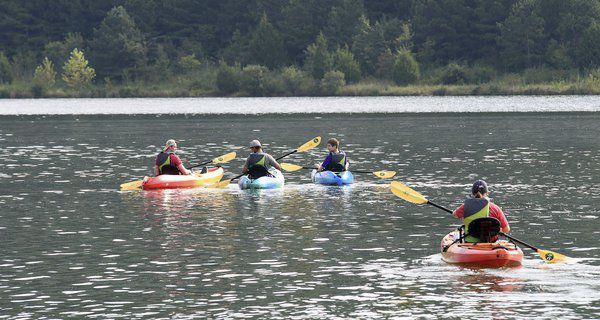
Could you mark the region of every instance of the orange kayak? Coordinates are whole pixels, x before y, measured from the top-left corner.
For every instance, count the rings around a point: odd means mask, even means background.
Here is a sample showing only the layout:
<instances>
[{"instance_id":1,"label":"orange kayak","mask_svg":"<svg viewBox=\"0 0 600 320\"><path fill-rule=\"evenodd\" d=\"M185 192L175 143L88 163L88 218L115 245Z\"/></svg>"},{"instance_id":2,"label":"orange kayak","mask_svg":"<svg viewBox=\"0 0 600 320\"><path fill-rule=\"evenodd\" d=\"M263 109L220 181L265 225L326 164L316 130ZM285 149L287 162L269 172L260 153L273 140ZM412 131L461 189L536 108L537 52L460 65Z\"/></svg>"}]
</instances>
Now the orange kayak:
<instances>
[{"instance_id":1,"label":"orange kayak","mask_svg":"<svg viewBox=\"0 0 600 320\"><path fill-rule=\"evenodd\" d=\"M201 174L197 172L191 175L161 175L157 177L144 177L142 184L142 189L146 190L159 189L189 188L200 187L220 181L223 176L224 172L220 166L215 168L210 168L207 173Z\"/></svg>"},{"instance_id":2,"label":"orange kayak","mask_svg":"<svg viewBox=\"0 0 600 320\"><path fill-rule=\"evenodd\" d=\"M522 250L517 246L510 242L502 240L492 243L458 243L452 244L459 236L458 231L453 231L444 237L441 242L442 260L451 264L458 264L466 266L494 268L511 267L517 267L522 264L523 256Z\"/></svg>"}]
</instances>

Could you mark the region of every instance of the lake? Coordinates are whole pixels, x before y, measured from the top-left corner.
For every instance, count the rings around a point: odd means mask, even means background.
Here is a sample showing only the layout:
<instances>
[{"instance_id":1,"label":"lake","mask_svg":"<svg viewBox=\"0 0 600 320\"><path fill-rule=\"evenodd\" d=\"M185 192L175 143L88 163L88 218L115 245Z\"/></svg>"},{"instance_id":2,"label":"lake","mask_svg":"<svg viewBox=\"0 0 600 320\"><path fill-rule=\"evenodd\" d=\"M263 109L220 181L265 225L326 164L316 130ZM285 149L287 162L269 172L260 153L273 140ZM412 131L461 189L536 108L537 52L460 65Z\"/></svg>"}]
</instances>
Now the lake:
<instances>
[{"instance_id":1,"label":"lake","mask_svg":"<svg viewBox=\"0 0 600 320\"><path fill-rule=\"evenodd\" d=\"M474 318L600 318L599 204L600 200L600 99L596 97L441 97L437 98L321 98L0 100L0 159L5 168L0 172L0 319L84 318L221 319L361 319L469 317ZM286 187L277 191L242 191L233 183L228 188L121 192L118 185L151 174L154 157L168 138L178 139L180 157L189 166L235 150L239 157L224 166L228 176L240 173L250 140L258 138L274 157L292 150L315 136L339 138L353 169L398 171L394 180L403 182L439 204L453 208L463 203L475 179L486 179L494 202L502 207L511 223L511 235L532 244L576 258L577 263L548 265L526 247L524 265L515 269L470 269L444 264L438 251L441 238L459 225L459 221L432 207L406 203L389 192L389 182L368 174L356 174L357 183L344 188L312 185L308 171L286 172ZM318 148L286 158L285 162L312 166L327 155L323 142Z\"/></svg>"}]
</instances>

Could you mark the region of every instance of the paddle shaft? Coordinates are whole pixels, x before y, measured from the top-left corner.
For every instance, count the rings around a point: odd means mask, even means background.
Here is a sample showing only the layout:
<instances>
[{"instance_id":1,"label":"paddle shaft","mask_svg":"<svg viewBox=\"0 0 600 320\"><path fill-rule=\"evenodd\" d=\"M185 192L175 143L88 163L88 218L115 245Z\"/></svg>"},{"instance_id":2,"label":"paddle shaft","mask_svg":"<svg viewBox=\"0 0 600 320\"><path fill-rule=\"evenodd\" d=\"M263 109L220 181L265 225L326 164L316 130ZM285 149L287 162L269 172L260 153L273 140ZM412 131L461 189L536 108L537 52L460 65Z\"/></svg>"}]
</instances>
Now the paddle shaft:
<instances>
[{"instance_id":1,"label":"paddle shaft","mask_svg":"<svg viewBox=\"0 0 600 320\"><path fill-rule=\"evenodd\" d=\"M513 241L522 245L528 247L533 250L537 252L539 249L535 247L520 240L516 239L515 238L510 236L506 234L501 232L500 235L501 235Z\"/></svg>"},{"instance_id":2,"label":"paddle shaft","mask_svg":"<svg viewBox=\"0 0 600 320\"><path fill-rule=\"evenodd\" d=\"M207 161L200 164L188 167L188 169L194 168L202 166L209 164L213 162L213 160L209 160L211 161Z\"/></svg>"}]
</instances>

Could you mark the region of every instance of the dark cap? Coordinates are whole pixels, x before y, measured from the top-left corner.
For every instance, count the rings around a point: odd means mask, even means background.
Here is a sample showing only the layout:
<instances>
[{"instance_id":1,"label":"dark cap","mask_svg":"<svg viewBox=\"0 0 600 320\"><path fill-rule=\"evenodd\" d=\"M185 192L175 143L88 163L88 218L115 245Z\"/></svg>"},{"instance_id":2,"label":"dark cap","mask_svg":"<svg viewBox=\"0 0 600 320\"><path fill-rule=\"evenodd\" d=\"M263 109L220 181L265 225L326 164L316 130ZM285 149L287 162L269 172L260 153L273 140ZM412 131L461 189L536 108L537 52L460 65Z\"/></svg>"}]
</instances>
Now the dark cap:
<instances>
[{"instance_id":1,"label":"dark cap","mask_svg":"<svg viewBox=\"0 0 600 320\"><path fill-rule=\"evenodd\" d=\"M488 193L488 187L486 182L482 180L479 180L475 181L472 187L472 193L475 194L479 192L482 194L484 194Z\"/></svg>"}]
</instances>

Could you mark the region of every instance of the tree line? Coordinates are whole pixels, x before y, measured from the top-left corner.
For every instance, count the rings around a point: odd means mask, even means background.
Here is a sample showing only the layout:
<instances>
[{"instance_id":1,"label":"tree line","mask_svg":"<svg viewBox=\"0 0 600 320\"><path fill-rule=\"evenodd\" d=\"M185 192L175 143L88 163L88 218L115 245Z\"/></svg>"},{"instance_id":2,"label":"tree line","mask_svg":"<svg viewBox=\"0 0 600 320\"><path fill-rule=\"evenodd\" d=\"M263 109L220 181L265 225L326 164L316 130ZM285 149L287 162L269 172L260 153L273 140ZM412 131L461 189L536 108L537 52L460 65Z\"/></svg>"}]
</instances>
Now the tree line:
<instances>
[{"instance_id":1,"label":"tree line","mask_svg":"<svg viewBox=\"0 0 600 320\"><path fill-rule=\"evenodd\" d=\"M370 79L389 81L399 85L411 84L427 78L429 82L449 84L484 83L501 74L522 72L534 68L583 71L597 69L600 64L600 0L238 0L109 0L31 1L5 0L0 3L0 83L33 81L42 90L59 84L80 89L92 82L104 85L134 82L153 83L182 81L189 85L228 94L241 91L254 95L272 93L307 94L317 89L322 93L334 93L340 86Z\"/></svg>"}]
</instances>

